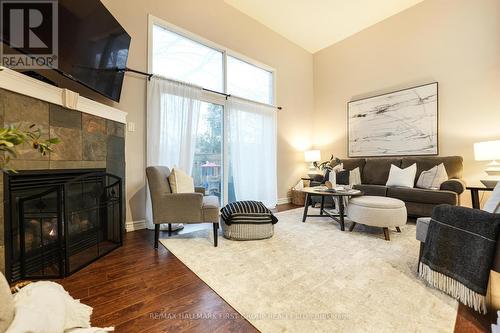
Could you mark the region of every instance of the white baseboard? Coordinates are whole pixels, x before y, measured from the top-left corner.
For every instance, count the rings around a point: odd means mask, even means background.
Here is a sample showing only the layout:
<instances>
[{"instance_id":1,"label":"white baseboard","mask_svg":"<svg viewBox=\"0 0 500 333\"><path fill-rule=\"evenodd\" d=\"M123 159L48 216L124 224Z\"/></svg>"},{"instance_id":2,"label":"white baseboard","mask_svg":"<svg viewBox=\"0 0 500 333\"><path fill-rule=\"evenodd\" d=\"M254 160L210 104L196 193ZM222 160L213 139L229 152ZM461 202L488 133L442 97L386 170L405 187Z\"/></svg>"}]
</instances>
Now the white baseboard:
<instances>
[{"instance_id":1,"label":"white baseboard","mask_svg":"<svg viewBox=\"0 0 500 333\"><path fill-rule=\"evenodd\" d=\"M146 229L146 221L144 220L141 220L137 221L129 221L125 223L125 226L126 232L136 231L137 230Z\"/></svg>"},{"instance_id":2,"label":"white baseboard","mask_svg":"<svg viewBox=\"0 0 500 333\"><path fill-rule=\"evenodd\" d=\"M278 206L280 204L286 204L291 202L291 198L287 197L285 198L279 198L277 201Z\"/></svg>"}]
</instances>

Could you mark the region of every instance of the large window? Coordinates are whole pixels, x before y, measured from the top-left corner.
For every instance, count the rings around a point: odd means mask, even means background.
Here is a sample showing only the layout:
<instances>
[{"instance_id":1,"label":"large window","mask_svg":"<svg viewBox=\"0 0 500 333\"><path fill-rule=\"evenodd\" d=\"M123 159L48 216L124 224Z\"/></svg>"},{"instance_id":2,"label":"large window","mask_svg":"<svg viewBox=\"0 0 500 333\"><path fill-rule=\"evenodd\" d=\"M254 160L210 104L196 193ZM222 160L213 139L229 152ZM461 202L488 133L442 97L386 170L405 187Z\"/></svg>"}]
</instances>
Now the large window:
<instances>
[{"instance_id":1,"label":"large window","mask_svg":"<svg viewBox=\"0 0 500 333\"><path fill-rule=\"evenodd\" d=\"M175 33L157 25L153 25L153 58L152 69L153 73L161 75L176 80L194 84L206 88L217 91L223 91L223 53Z\"/></svg>"},{"instance_id":2,"label":"large window","mask_svg":"<svg viewBox=\"0 0 500 333\"><path fill-rule=\"evenodd\" d=\"M274 75L273 70L264 65L258 64L212 43L200 41L200 38L192 37L186 32L179 32L180 29L171 27L154 19L151 30L151 70L154 74L158 74L171 79L193 84L208 89L263 103L270 104L274 103Z\"/></svg>"},{"instance_id":3,"label":"large window","mask_svg":"<svg viewBox=\"0 0 500 333\"><path fill-rule=\"evenodd\" d=\"M273 103L273 73L253 65L232 56L227 56L227 85L229 94L260 102L269 104Z\"/></svg>"},{"instance_id":4,"label":"large window","mask_svg":"<svg viewBox=\"0 0 500 333\"><path fill-rule=\"evenodd\" d=\"M266 104L275 104L274 87L274 70L265 65L261 64L157 19L150 17L150 37L149 68L153 74L157 74L172 80L185 82L206 89L195 97L183 97L183 103L174 104L174 98L169 105L175 109L159 107L157 112L168 115L170 124L173 128L168 129L162 124L150 124L158 127L159 135L168 135L175 136L169 141L183 143L185 148L176 148L169 146L165 149L156 149L161 156L155 160L182 167L182 161L191 161L184 165L185 171L190 171L196 185L205 187L207 194L218 196L222 204L238 200L259 200L271 206L276 203L276 123L275 110ZM182 117L190 119L195 126L187 127L182 125ZM150 137L151 132L148 127L148 135L152 143L156 140L154 136ZM176 87L170 87L165 94L174 94L171 90ZM182 132L178 127L187 128L189 133ZM232 96L227 99L224 94ZM179 123L173 123L176 118Z\"/></svg>"}]
</instances>

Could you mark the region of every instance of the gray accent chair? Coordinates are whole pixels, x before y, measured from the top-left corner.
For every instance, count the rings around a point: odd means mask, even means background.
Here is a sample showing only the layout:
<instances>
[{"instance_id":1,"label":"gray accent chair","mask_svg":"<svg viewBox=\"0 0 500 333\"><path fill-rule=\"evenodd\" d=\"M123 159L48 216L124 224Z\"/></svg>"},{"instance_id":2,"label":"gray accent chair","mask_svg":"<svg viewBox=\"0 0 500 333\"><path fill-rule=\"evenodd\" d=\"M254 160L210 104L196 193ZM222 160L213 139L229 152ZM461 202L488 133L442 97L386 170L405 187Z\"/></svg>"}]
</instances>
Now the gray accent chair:
<instances>
[{"instance_id":1,"label":"gray accent chair","mask_svg":"<svg viewBox=\"0 0 500 333\"><path fill-rule=\"evenodd\" d=\"M172 193L168 179L171 172L169 168L164 166L151 166L146 168L146 173L151 196L153 216L153 222L155 225L155 234L154 247L158 248L160 224L168 224L169 236L171 236L172 227L172 223L182 223L186 224L193 223L213 223L214 245L217 248L219 221L219 205L218 198L214 196L204 196L205 188L196 188L194 193Z\"/></svg>"},{"instance_id":2,"label":"gray accent chair","mask_svg":"<svg viewBox=\"0 0 500 333\"><path fill-rule=\"evenodd\" d=\"M498 194L500 191L500 185L498 185L485 205L483 209L476 209L461 207L456 209L456 212L462 212L461 214L457 214L457 218L461 219L465 223L476 223L478 216L483 216L487 217L493 215L500 215L500 202L498 199ZM431 222L431 217L421 217L416 220L416 239L420 241L419 262L421 258L424 245L426 241L430 222ZM497 246L496 254L493 266L493 270L500 273L500 246Z\"/></svg>"}]
</instances>

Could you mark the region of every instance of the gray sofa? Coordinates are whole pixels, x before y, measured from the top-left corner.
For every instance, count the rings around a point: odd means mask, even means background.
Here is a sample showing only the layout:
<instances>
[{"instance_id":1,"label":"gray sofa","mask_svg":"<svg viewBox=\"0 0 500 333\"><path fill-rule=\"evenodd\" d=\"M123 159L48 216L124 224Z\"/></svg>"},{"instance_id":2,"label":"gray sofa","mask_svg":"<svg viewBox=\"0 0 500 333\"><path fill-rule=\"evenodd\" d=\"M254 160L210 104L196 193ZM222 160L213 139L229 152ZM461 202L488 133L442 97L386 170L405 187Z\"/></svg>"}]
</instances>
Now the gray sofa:
<instances>
[{"instance_id":1,"label":"gray sofa","mask_svg":"<svg viewBox=\"0 0 500 333\"><path fill-rule=\"evenodd\" d=\"M345 170L352 170L359 166L360 170L362 184L354 187L363 191L365 195L378 196L384 196L399 199L405 202L409 216L431 216L432 210L437 205L442 204L459 205L459 195L465 191L465 184L462 179L463 165L463 158L459 156L448 156L444 157L407 157L342 159ZM385 186L388 179L391 163L403 169L410 166L415 162L417 165L417 171L415 179L415 185L422 171L428 170L438 164L443 163L446 169L449 179L441 185L440 190L432 190L416 188L390 187Z\"/></svg>"}]
</instances>

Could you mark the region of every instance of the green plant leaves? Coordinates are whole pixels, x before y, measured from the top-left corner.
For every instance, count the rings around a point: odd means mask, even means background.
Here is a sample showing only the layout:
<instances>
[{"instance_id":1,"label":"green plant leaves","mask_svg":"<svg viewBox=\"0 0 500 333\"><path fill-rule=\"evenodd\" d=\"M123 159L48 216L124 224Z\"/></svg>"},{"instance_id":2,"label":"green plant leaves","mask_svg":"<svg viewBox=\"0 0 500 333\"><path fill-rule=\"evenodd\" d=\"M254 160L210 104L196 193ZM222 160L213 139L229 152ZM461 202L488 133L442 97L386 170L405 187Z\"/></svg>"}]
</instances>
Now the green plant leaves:
<instances>
[{"instance_id":1,"label":"green plant leaves","mask_svg":"<svg viewBox=\"0 0 500 333\"><path fill-rule=\"evenodd\" d=\"M4 128L0 128L0 169L5 172L9 171L14 172L16 171L8 166L12 158L17 156L16 146L20 145L24 143L29 143L32 148L44 156L48 153L52 151L51 145L60 143L60 138L51 138L44 140L40 140L42 133L40 128L36 127L36 124L31 124L28 128L28 130L24 130L18 127L10 126Z\"/></svg>"}]
</instances>

